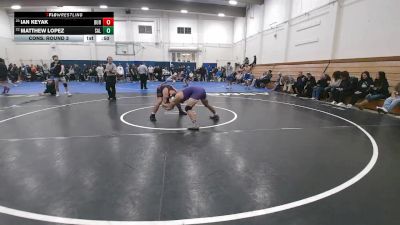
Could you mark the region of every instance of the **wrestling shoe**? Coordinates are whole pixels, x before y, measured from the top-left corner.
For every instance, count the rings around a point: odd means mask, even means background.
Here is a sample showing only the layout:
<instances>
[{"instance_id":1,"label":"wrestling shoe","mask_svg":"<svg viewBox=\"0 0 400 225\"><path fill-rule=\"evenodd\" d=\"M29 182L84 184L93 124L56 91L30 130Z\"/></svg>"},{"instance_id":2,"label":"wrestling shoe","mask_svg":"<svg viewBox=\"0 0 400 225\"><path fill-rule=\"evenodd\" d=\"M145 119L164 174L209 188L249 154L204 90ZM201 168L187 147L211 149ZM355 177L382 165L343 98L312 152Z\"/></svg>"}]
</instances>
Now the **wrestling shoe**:
<instances>
[{"instance_id":1,"label":"wrestling shoe","mask_svg":"<svg viewBox=\"0 0 400 225\"><path fill-rule=\"evenodd\" d=\"M156 114L151 114L150 117L150 121L154 122L157 121L155 115Z\"/></svg>"},{"instance_id":2,"label":"wrestling shoe","mask_svg":"<svg viewBox=\"0 0 400 225\"><path fill-rule=\"evenodd\" d=\"M197 126L192 127L188 128L188 130L193 131L199 131L199 127Z\"/></svg>"},{"instance_id":3,"label":"wrestling shoe","mask_svg":"<svg viewBox=\"0 0 400 225\"><path fill-rule=\"evenodd\" d=\"M216 114L212 116L210 116L210 120L211 119L215 121L218 121L219 120L219 116Z\"/></svg>"}]
</instances>

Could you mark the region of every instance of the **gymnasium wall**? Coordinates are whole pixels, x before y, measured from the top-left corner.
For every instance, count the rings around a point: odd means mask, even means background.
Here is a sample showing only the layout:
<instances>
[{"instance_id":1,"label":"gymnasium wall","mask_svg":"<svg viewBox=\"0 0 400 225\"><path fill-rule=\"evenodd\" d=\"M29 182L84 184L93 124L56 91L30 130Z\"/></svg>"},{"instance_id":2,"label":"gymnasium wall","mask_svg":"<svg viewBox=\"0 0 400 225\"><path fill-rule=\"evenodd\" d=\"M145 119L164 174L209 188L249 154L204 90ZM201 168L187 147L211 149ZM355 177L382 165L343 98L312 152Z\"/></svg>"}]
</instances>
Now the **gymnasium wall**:
<instances>
[{"instance_id":1,"label":"gymnasium wall","mask_svg":"<svg viewBox=\"0 0 400 225\"><path fill-rule=\"evenodd\" d=\"M241 54L243 59L244 54L251 59L254 55L258 55L258 63L275 63L314 60L394 56L399 55L400 47L398 40L400 33L400 15L398 11L400 7L400 1L396 0L304 0L265 0L264 5L255 5L250 7L246 20L247 30L240 28L235 20L234 33L236 37L248 37L244 39L234 38L234 54L236 58ZM245 45L245 49L241 52L235 49ZM255 18L263 18L260 26L260 20Z\"/></svg>"},{"instance_id":2,"label":"gymnasium wall","mask_svg":"<svg viewBox=\"0 0 400 225\"><path fill-rule=\"evenodd\" d=\"M4 10L0 11L0 39L7 34L7 42L2 41L0 44L0 58L4 54L6 48L13 48L9 62L39 63L42 61L47 62L52 54L58 54L62 60L103 60L108 56L113 56L116 60L127 61L171 61L170 48L179 49L193 48L197 50L196 57L198 66L203 63L225 63L233 60L232 52L233 34L233 18L221 18L214 16L195 15L164 12L148 12L134 11L131 15L127 15L123 12L115 11L115 33L114 37L116 42L132 42L136 43L135 51L136 55L123 56L115 54L115 44L109 44L62 43L41 43L36 44L28 43L16 43L11 40L12 36L13 24L9 23L13 20L12 13L7 15ZM152 34L139 34L138 29L138 25L149 25L153 26L153 30ZM189 34L177 34L177 27L191 27L193 33ZM4 22L3 17L8 22Z\"/></svg>"}]
</instances>

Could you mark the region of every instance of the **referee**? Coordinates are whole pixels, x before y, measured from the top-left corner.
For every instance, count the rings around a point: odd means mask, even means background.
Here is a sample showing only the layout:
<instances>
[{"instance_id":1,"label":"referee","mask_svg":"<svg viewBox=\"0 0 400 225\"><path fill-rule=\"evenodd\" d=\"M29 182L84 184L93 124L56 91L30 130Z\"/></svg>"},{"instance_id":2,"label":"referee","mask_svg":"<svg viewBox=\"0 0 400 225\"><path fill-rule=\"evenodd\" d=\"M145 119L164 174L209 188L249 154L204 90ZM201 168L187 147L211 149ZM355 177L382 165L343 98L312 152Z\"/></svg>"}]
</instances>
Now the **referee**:
<instances>
[{"instance_id":1,"label":"referee","mask_svg":"<svg viewBox=\"0 0 400 225\"><path fill-rule=\"evenodd\" d=\"M108 100L112 100L115 101L116 99L116 87L115 89L116 81L117 68L116 66L113 62L113 58L110 56L108 57L107 58L107 62L106 67L104 71L106 75L106 89L108 93Z\"/></svg>"},{"instance_id":2,"label":"referee","mask_svg":"<svg viewBox=\"0 0 400 225\"><path fill-rule=\"evenodd\" d=\"M138 67L138 71L140 78L140 82L141 90L145 89L149 89L147 87L148 74L148 70L147 66L143 63Z\"/></svg>"}]
</instances>

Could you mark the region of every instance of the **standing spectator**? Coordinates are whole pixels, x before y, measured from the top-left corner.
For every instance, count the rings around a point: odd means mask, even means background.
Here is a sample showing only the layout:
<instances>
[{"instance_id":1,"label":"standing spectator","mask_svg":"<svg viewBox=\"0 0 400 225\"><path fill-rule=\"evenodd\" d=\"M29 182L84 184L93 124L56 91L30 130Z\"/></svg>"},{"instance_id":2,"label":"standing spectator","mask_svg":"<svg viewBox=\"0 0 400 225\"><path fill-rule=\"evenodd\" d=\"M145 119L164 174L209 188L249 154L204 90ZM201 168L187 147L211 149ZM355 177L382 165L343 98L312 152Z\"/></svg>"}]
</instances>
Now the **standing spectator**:
<instances>
[{"instance_id":1,"label":"standing spectator","mask_svg":"<svg viewBox=\"0 0 400 225\"><path fill-rule=\"evenodd\" d=\"M162 70L160 66L156 66L154 69L154 74L157 81L161 81L163 80L162 76L163 74Z\"/></svg>"},{"instance_id":2,"label":"standing spectator","mask_svg":"<svg viewBox=\"0 0 400 225\"><path fill-rule=\"evenodd\" d=\"M200 69L200 81L205 82L206 80L207 75L207 71L205 67L204 68L204 64Z\"/></svg>"},{"instance_id":3,"label":"standing spectator","mask_svg":"<svg viewBox=\"0 0 400 225\"><path fill-rule=\"evenodd\" d=\"M385 114L393 111L394 108L400 105L400 83L398 83L395 87L393 92L392 93L391 97L387 98L385 101L383 106L381 107L377 107L377 109L379 113L383 113Z\"/></svg>"},{"instance_id":4,"label":"standing spectator","mask_svg":"<svg viewBox=\"0 0 400 225\"><path fill-rule=\"evenodd\" d=\"M249 64L249 58L247 57L245 57L243 64L243 66L248 66Z\"/></svg>"},{"instance_id":5,"label":"standing spectator","mask_svg":"<svg viewBox=\"0 0 400 225\"><path fill-rule=\"evenodd\" d=\"M104 81L104 68L103 66L99 64L96 68L97 77L98 77L100 83L101 85Z\"/></svg>"},{"instance_id":6,"label":"standing spectator","mask_svg":"<svg viewBox=\"0 0 400 225\"><path fill-rule=\"evenodd\" d=\"M50 72L51 76L55 83L56 91L56 95L58 98L59 94L59 85L60 81L63 85L65 90L65 92L68 96L72 96L68 89L68 84L65 77L65 73L63 64L62 64L57 55L53 55L52 58L53 61L50 66Z\"/></svg>"},{"instance_id":7,"label":"standing spectator","mask_svg":"<svg viewBox=\"0 0 400 225\"><path fill-rule=\"evenodd\" d=\"M148 68L149 78L150 81L154 81L155 79L154 72L154 68L151 64Z\"/></svg>"},{"instance_id":8,"label":"standing spectator","mask_svg":"<svg viewBox=\"0 0 400 225\"><path fill-rule=\"evenodd\" d=\"M130 73L132 77L132 81L138 81L138 70L136 65L134 64L132 64L130 71Z\"/></svg>"},{"instance_id":9,"label":"standing spectator","mask_svg":"<svg viewBox=\"0 0 400 225\"><path fill-rule=\"evenodd\" d=\"M315 87L313 88L312 99L320 100L321 99L321 95L324 93L325 89L326 88L328 87L330 80L330 78L328 74L324 74L317 82Z\"/></svg>"},{"instance_id":10,"label":"standing spectator","mask_svg":"<svg viewBox=\"0 0 400 225\"><path fill-rule=\"evenodd\" d=\"M129 72L130 68L128 63L126 63L124 73L125 71L124 76L124 80L127 81L128 81L128 77L130 76L130 70Z\"/></svg>"},{"instance_id":11,"label":"standing spectator","mask_svg":"<svg viewBox=\"0 0 400 225\"><path fill-rule=\"evenodd\" d=\"M100 63L96 68L96 72L98 77L99 82L101 85L104 81L104 69L102 65Z\"/></svg>"},{"instance_id":12,"label":"standing spectator","mask_svg":"<svg viewBox=\"0 0 400 225\"><path fill-rule=\"evenodd\" d=\"M256 55L254 55L253 60L253 62L249 65L252 67L254 67L257 63L257 59Z\"/></svg>"},{"instance_id":13,"label":"standing spectator","mask_svg":"<svg viewBox=\"0 0 400 225\"><path fill-rule=\"evenodd\" d=\"M369 94L370 90L373 86L373 81L371 77L370 78L370 73L367 71L366 71L362 73L359 81L358 82L357 87L353 96L352 97L351 102L346 106L349 108L350 108L360 100L363 99Z\"/></svg>"},{"instance_id":14,"label":"standing spectator","mask_svg":"<svg viewBox=\"0 0 400 225\"><path fill-rule=\"evenodd\" d=\"M138 73L139 73L141 89L144 90L142 89L147 89L148 70L147 66L143 63L138 67Z\"/></svg>"},{"instance_id":15,"label":"standing spectator","mask_svg":"<svg viewBox=\"0 0 400 225\"><path fill-rule=\"evenodd\" d=\"M354 104L361 110L363 110L366 105L370 102L373 101L387 98L389 96L389 92L388 90L389 86L388 81L387 81L385 72L381 71L377 73L376 78L374 82L374 87L370 88L370 92L362 102Z\"/></svg>"},{"instance_id":16,"label":"standing spectator","mask_svg":"<svg viewBox=\"0 0 400 225\"><path fill-rule=\"evenodd\" d=\"M117 67L116 66L113 62L113 58L110 56L108 57L107 58L107 62L105 70L106 76L106 89L108 93L108 100L112 100L115 101L116 99L116 89L115 84L116 86Z\"/></svg>"},{"instance_id":17,"label":"standing spectator","mask_svg":"<svg viewBox=\"0 0 400 225\"><path fill-rule=\"evenodd\" d=\"M4 87L3 88L2 94L8 94L8 93L10 89L8 85L8 69L5 63L4 59L0 58L0 86Z\"/></svg>"}]
</instances>

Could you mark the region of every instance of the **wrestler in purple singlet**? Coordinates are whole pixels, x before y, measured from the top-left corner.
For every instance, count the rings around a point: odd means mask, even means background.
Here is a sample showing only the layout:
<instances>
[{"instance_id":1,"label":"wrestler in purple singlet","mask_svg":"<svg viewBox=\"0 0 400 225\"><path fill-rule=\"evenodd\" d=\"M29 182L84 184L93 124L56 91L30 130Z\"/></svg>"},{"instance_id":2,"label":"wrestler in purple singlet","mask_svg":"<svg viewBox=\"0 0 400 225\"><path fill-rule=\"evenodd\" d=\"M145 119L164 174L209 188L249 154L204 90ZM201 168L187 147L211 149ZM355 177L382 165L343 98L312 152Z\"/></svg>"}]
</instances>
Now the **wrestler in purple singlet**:
<instances>
[{"instance_id":1,"label":"wrestler in purple singlet","mask_svg":"<svg viewBox=\"0 0 400 225\"><path fill-rule=\"evenodd\" d=\"M182 90L184 97L184 98L182 101L182 103L186 101L191 98L197 100L207 99L206 98L206 92L204 88L200 87L192 86L193 87L189 87Z\"/></svg>"}]
</instances>

